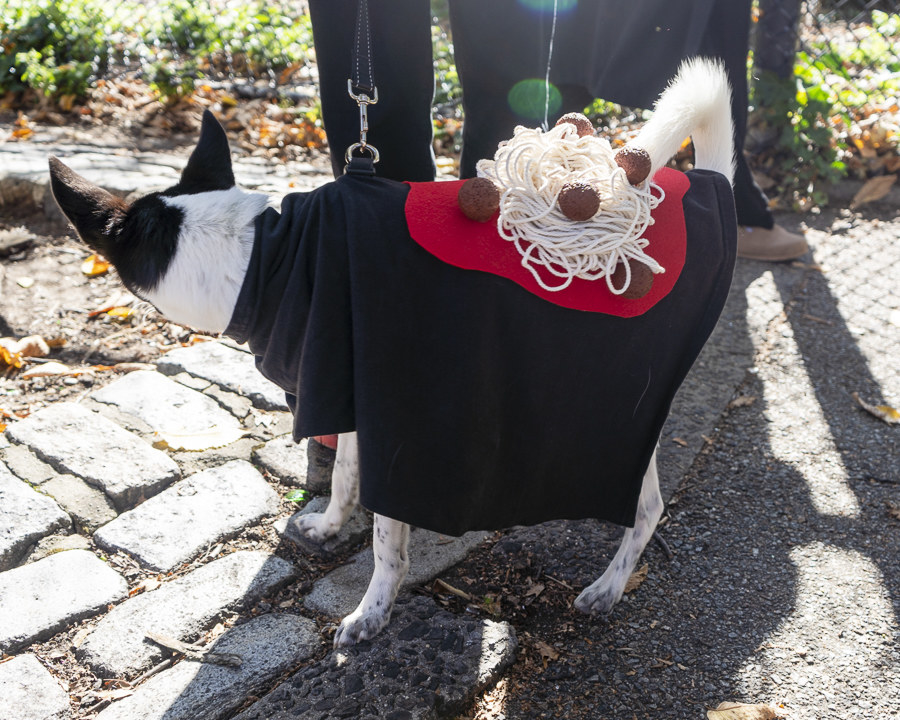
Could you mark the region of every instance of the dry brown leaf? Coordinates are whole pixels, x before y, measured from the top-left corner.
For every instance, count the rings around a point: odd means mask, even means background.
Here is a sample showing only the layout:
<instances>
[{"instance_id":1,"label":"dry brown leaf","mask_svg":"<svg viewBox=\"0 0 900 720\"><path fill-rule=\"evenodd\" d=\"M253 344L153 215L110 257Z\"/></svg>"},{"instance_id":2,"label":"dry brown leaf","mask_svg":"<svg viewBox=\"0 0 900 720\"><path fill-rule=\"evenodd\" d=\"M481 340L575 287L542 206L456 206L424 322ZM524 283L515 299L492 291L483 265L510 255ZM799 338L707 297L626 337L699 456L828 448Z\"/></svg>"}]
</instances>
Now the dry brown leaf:
<instances>
[{"instance_id":1,"label":"dry brown leaf","mask_svg":"<svg viewBox=\"0 0 900 720\"><path fill-rule=\"evenodd\" d=\"M741 395L733 399L728 405L728 409L750 406L758 399L754 396Z\"/></svg>"},{"instance_id":2,"label":"dry brown leaf","mask_svg":"<svg viewBox=\"0 0 900 720\"><path fill-rule=\"evenodd\" d=\"M891 174L870 178L855 195L850 204L850 209L854 210L863 205L883 198L890 190L897 179L896 175Z\"/></svg>"},{"instance_id":3,"label":"dry brown leaf","mask_svg":"<svg viewBox=\"0 0 900 720\"><path fill-rule=\"evenodd\" d=\"M548 662L557 660L560 656L560 653L553 647L544 641L538 640L534 642L534 646L540 655L544 667L546 667Z\"/></svg>"},{"instance_id":4,"label":"dry brown leaf","mask_svg":"<svg viewBox=\"0 0 900 720\"><path fill-rule=\"evenodd\" d=\"M684 439L679 437L676 437L672 439L673 442L683 447L688 447L689 443L685 440Z\"/></svg>"},{"instance_id":5,"label":"dry brown leaf","mask_svg":"<svg viewBox=\"0 0 900 720\"><path fill-rule=\"evenodd\" d=\"M35 335L33 336L28 336L19 340L17 344L17 352L24 357L44 357L49 354L50 350L49 344L40 336Z\"/></svg>"},{"instance_id":6,"label":"dry brown leaf","mask_svg":"<svg viewBox=\"0 0 900 720\"><path fill-rule=\"evenodd\" d=\"M109 368L114 371L126 373L137 371L151 371L156 369L156 366L150 363L132 362L120 362L122 363L117 363Z\"/></svg>"},{"instance_id":7,"label":"dry brown leaf","mask_svg":"<svg viewBox=\"0 0 900 720\"><path fill-rule=\"evenodd\" d=\"M646 563L633 573L632 573L625 585L624 593L630 593L642 584L647 578L649 570L649 565Z\"/></svg>"},{"instance_id":8,"label":"dry brown leaf","mask_svg":"<svg viewBox=\"0 0 900 720\"><path fill-rule=\"evenodd\" d=\"M874 416L889 424L895 424L900 423L900 411L888 405L873 405L868 403L861 399L857 392L853 392L852 396L862 408Z\"/></svg>"},{"instance_id":9,"label":"dry brown leaf","mask_svg":"<svg viewBox=\"0 0 900 720\"><path fill-rule=\"evenodd\" d=\"M546 586L542 583L535 583L531 584L525 594L525 597L533 596L538 597L544 590Z\"/></svg>"},{"instance_id":10,"label":"dry brown leaf","mask_svg":"<svg viewBox=\"0 0 900 720\"><path fill-rule=\"evenodd\" d=\"M887 499L886 503L888 510L888 515L895 519L900 520L900 505L894 503Z\"/></svg>"},{"instance_id":11,"label":"dry brown leaf","mask_svg":"<svg viewBox=\"0 0 900 720\"><path fill-rule=\"evenodd\" d=\"M22 357L16 352L14 352L0 340L0 367L21 368L23 364Z\"/></svg>"},{"instance_id":12,"label":"dry brown leaf","mask_svg":"<svg viewBox=\"0 0 900 720\"><path fill-rule=\"evenodd\" d=\"M782 713L769 705L761 704L745 704L729 702L722 702L717 708L707 711L707 716L708 720L774 720L785 716Z\"/></svg>"},{"instance_id":13,"label":"dry brown leaf","mask_svg":"<svg viewBox=\"0 0 900 720\"><path fill-rule=\"evenodd\" d=\"M134 315L134 309L129 307L113 307L106 312L107 315L115 319L122 321L129 319Z\"/></svg>"},{"instance_id":14,"label":"dry brown leaf","mask_svg":"<svg viewBox=\"0 0 900 720\"><path fill-rule=\"evenodd\" d=\"M100 256L95 254L92 254L82 262L81 269L82 273L91 277L103 274L109 271L110 263Z\"/></svg>"}]
</instances>

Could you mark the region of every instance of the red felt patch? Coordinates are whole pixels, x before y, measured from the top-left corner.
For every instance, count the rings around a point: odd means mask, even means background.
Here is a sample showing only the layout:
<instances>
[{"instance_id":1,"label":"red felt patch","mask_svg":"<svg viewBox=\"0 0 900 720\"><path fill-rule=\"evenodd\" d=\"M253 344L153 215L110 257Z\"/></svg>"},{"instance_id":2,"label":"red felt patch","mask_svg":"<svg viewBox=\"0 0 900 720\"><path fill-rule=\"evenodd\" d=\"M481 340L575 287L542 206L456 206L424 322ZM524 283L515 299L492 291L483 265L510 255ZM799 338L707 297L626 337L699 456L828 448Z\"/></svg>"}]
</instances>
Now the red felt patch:
<instances>
[{"instance_id":1,"label":"red felt patch","mask_svg":"<svg viewBox=\"0 0 900 720\"><path fill-rule=\"evenodd\" d=\"M650 242L645 252L665 268L665 272L654 276L653 286L645 296L637 299L627 299L610 292L604 279L592 281L577 278L564 290L554 292L543 289L535 280L530 271L521 264L521 257L512 242L503 239L497 232L497 216L483 223L468 219L459 208L456 195L463 181L411 183L405 209L408 226L412 238L427 251L443 261L461 268L486 272L508 278L534 294L563 307L624 317L632 317L643 314L669 293L677 281L685 262L686 248L686 232L682 200L690 185L687 175L664 167L654 176L654 182L665 191L665 199L652 213L655 222L643 235ZM548 275L548 282L558 281Z\"/></svg>"}]
</instances>

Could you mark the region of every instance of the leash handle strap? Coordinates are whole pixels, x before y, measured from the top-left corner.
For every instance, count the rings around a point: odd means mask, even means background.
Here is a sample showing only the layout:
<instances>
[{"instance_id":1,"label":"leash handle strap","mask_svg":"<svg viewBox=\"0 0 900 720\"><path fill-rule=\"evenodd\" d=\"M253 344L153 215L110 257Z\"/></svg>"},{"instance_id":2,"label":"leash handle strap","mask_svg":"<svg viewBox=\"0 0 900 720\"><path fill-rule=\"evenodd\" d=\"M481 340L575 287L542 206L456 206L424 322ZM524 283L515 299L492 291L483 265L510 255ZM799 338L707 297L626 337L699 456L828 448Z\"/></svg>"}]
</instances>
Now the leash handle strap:
<instances>
[{"instance_id":1,"label":"leash handle strap","mask_svg":"<svg viewBox=\"0 0 900 720\"><path fill-rule=\"evenodd\" d=\"M360 116L360 141L348 147L345 153L345 172L356 174L374 175L374 164L381 158L376 147L368 143L367 137L368 129L368 106L378 103L378 91L375 85L372 52L371 33L367 0L359 0L358 4L353 56L353 68L352 77L347 80L348 95L358 104Z\"/></svg>"}]
</instances>

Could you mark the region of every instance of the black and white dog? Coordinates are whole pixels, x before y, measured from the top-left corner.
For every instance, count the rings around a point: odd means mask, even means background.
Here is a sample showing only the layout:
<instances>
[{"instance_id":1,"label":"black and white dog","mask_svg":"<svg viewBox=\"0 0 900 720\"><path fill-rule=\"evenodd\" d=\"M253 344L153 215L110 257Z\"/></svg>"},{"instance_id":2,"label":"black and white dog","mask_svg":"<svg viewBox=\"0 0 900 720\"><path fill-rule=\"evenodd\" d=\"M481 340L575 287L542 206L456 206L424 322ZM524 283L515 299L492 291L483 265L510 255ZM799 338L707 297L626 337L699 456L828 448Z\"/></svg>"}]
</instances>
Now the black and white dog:
<instances>
[{"instance_id":1,"label":"black and white dog","mask_svg":"<svg viewBox=\"0 0 900 720\"><path fill-rule=\"evenodd\" d=\"M253 249L256 221L266 208L268 197L236 187L225 132L209 112L205 114L199 142L177 185L129 204L83 179L57 159L50 159L52 187L56 200L82 240L114 264L124 284L173 321L207 331L223 332L228 326L243 286ZM711 170L732 178L733 154L730 92L724 71L714 62L687 62L657 103L655 113L632 144L649 151L653 172L665 165L688 135L693 135L697 168ZM337 647L373 637L388 623L395 598L409 567L407 552L409 525L376 513L374 520L375 571L364 597L355 611L342 620L334 641ZM616 604L663 511L654 453L640 490L634 527L626 530L620 547L607 570L578 596L575 605L584 613L604 613ZM340 434L330 502L323 513L306 515L301 521L303 531L313 540L322 541L336 534L359 501L359 466L357 432Z\"/></svg>"}]
</instances>

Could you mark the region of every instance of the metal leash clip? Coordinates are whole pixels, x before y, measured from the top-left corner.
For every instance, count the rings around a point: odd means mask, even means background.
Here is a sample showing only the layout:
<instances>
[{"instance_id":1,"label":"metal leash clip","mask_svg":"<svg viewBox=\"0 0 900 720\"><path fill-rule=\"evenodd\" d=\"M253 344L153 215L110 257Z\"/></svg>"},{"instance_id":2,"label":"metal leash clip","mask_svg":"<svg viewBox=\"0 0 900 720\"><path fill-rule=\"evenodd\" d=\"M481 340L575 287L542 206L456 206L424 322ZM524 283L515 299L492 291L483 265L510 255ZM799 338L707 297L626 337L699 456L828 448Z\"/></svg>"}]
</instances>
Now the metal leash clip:
<instances>
[{"instance_id":1,"label":"metal leash clip","mask_svg":"<svg viewBox=\"0 0 900 720\"><path fill-rule=\"evenodd\" d=\"M358 150L371 153L373 163L379 162L380 156L377 148L367 142L368 122L367 107L378 103L378 94L377 87L372 86L373 96L371 97L363 91L356 95L353 90L353 81L349 78L347 82L348 93L353 100L358 104L360 113L360 142L355 143L348 148L345 154L345 160L349 163L354 152Z\"/></svg>"}]
</instances>

